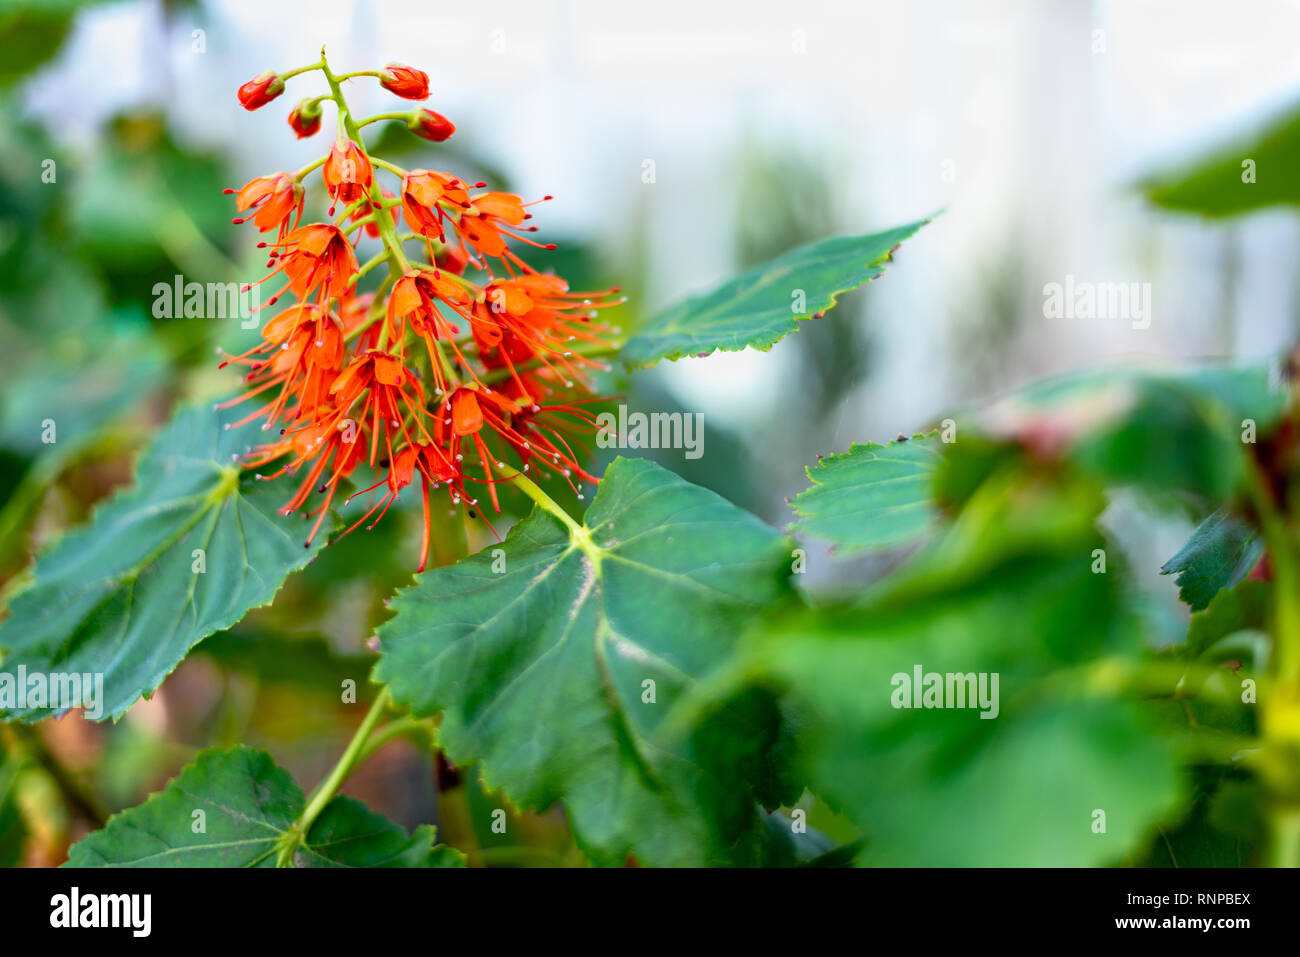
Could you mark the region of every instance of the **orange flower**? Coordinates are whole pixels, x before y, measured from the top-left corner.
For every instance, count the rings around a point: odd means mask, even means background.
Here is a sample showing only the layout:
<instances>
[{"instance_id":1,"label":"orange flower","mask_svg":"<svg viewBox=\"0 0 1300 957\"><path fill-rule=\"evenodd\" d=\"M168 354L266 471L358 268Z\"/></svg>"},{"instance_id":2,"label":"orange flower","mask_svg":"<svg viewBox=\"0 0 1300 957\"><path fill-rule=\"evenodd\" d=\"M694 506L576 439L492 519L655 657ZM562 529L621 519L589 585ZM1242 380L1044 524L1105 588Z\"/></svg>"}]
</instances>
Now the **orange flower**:
<instances>
[{"instance_id":1,"label":"orange flower","mask_svg":"<svg viewBox=\"0 0 1300 957\"><path fill-rule=\"evenodd\" d=\"M394 459L393 438L396 433L409 445L414 444L411 429L429 442L421 417L424 412L424 391L419 380L402 362L400 357L375 350L368 352L343 369L330 388L330 393L335 403L334 419L341 421L357 402L362 401L358 420L371 428L370 464L375 465L381 433L384 439L388 460Z\"/></svg>"},{"instance_id":2,"label":"orange flower","mask_svg":"<svg viewBox=\"0 0 1300 957\"><path fill-rule=\"evenodd\" d=\"M327 192L333 202L351 203L367 195L373 182L373 171L366 153L350 140L341 136L336 139L324 164L322 174ZM333 216L333 205L329 213Z\"/></svg>"},{"instance_id":3,"label":"orange flower","mask_svg":"<svg viewBox=\"0 0 1300 957\"><path fill-rule=\"evenodd\" d=\"M499 467L505 464L492 455L481 433L485 425L508 442L527 441L510 427L509 417L521 409L512 399L485 387L476 389L461 387L444 396L440 404L435 421L434 435L439 443L447 445L452 459L459 461L462 455L461 449L462 439L469 438L479 457L494 508L500 511L492 470L493 462Z\"/></svg>"},{"instance_id":4,"label":"orange flower","mask_svg":"<svg viewBox=\"0 0 1300 957\"><path fill-rule=\"evenodd\" d=\"M291 514L305 504L313 489L325 495L323 502L308 514L316 514L316 521L304 544L307 548L318 532L340 482L350 476L360 462L363 445L355 429L346 422L337 426L321 423L314 423L297 430L282 442L262 447L245 463L247 467L255 467L278 459L288 454L292 456L290 461L270 475L258 475L259 479L272 480L285 474L295 472L307 462L316 459L294 496L282 509L282 514ZM328 468L331 476L322 484L321 479Z\"/></svg>"},{"instance_id":5,"label":"orange flower","mask_svg":"<svg viewBox=\"0 0 1300 957\"><path fill-rule=\"evenodd\" d=\"M402 206L404 219L412 230L422 236L445 240L444 222L449 218L443 204L455 207L459 211L469 207L469 197L466 186L460 179L441 172L419 169L407 173L403 180L402 193Z\"/></svg>"},{"instance_id":6,"label":"orange flower","mask_svg":"<svg viewBox=\"0 0 1300 957\"><path fill-rule=\"evenodd\" d=\"M241 213L254 208L258 211L250 217L235 218L232 223L237 225L246 222L251 218L258 230L264 232L278 228L281 240L290 229L290 219L294 219L294 227L301 219L305 194L303 188L285 171L253 179L238 191L236 198L236 210ZM225 193L234 193L230 188Z\"/></svg>"},{"instance_id":7,"label":"orange flower","mask_svg":"<svg viewBox=\"0 0 1300 957\"><path fill-rule=\"evenodd\" d=\"M445 483L454 505L466 498L460 472L440 447L430 444L416 444L403 448L390 465L386 476L375 484L354 494L348 501L372 491L382 485L387 485L388 492L339 537L348 534L365 521L382 506L380 514L368 528L373 528L383 518L391 504L399 498L401 490L411 484L417 472L421 477L424 521L419 563L416 572L423 572L427 564L432 535L432 521L430 491Z\"/></svg>"},{"instance_id":8,"label":"orange flower","mask_svg":"<svg viewBox=\"0 0 1300 957\"><path fill-rule=\"evenodd\" d=\"M289 279L291 291L300 299L305 299L316 289L320 289L323 300L340 297L348 290L359 267L352 245L338 228L325 224L310 224L294 230L275 246L280 264L266 279L282 270Z\"/></svg>"},{"instance_id":9,"label":"orange flower","mask_svg":"<svg viewBox=\"0 0 1300 957\"><path fill-rule=\"evenodd\" d=\"M489 368L508 368L518 382L517 364L534 358L567 385L583 375L583 369L599 365L596 361L573 352L573 343L584 342L602 347L606 345L600 334L609 331L607 326L592 323L600 309L618 305L624 300L607 298L618 292L617 288L591 293L570 292L564 279L550 275L528 273L512 279L495 280L485 287L483 300L475 305L473 330L481 358Z\"/></svg>"},{"instance_id":10,"label":"orange flower","mask_svg":"<svg viewBox=\"0 0 1300 957\"><path fill-rule=\"evenodd\" d=\"M424 571L429 555L432 527L430 505L430 488L437 489L441 483L446 483L453 506L468 498L463 485L463 472L441 447L433 444L419 445L418 467L422 477L423 514L424 520L420 558L417 573Z\"/></svg>"},{"instance_id":11,"label":"orange flower","mask_svg":"<svg viewBox=\"0 0 1300 957\"><path fill-rule=\"evenodd\" d=\"M244 380L253 387L249 392L222 405L226 407L238 404L278 385L283 386L274 399L234 426L265 416L267 429L278 420L291 397L296 397L298 406L291 420L295 421L311 415L328 397L329 389L342 365L344 353L344 334L340 322L311 303L298 303L264 324L262 343L240 356L232 357L221 363L221 368L230 363L246 364L251 368Z\"/></svg>"},{"instance_id":12,"label":"orange flower","mask_svg":"<svg viewBox=\"0 0 1300 957\"><path fill-rule=\"evenodd\" d=\"M426 271L407 273L395 283L388 300L386 320L391 341L404 342L407 324L426 344L436 385L440 393L445 387L441 357L434 340L446 340L460 364L469 369L467 361L454 340L460 329L446 320L436 304L442 302L453 312L471 322L473 298L467 288L460 283Z\"/></svg>"},{"instance_id":13,"label":"orange flower","mask_svg":"<svg viewBox=\"0 0 1300 957\"><path fill-rule=\"evenodd\" d=\"M419 453L416 446L407 446L400 451L390 465L386 477L368 488L359 491L350 496L344 504L348 504L355 498L371 491L383 484L387 484L388 492L339 537L346 535L364 522L382 505L383 510L370 528L382 520L392 502L397 500L401 490L410 484L414 477L416 465Z\"/></svg>"},{"instance_id":14,"label":"orange flower","mask_svg":"<svg viewBox=\"0 0 1300 957\"><path fill-rule=\"evenodd\" d=\"M599 480L580 465L589 456L590 450L578 437L593 433L599 426L597 419L578 402L541 405L540 398L547 390L534 379L525 378L526 395L518 400L524 407L511 417L512 435L505 438L527 469L533 461L568 478L572 473L593 484ZM580 402L595 402L600 399L587 399Z\"/></svg>"},{"instance_id":15,"label":"orange flower","mask_svg":"<svg viewBox=\"0 0 1300 957\"><path fill-rule=\"evenodd\" d=\"M252 220L261 233L279 230L274 242L258 243L271 252L266 280L283 273L286 281L265 305L291 292L296 301L265 322L258 345L221 363L243 366L244 393L224 404L256 407L242 422L261 418L264 430L279 427L279 437L243 456L245 467L276 465L268 479L291 473L303 478L284 510L316 517L307 543L317 535L340 484L365 460L383 476L366 490L377 498L344 533L378 522L419 476L425 515L419 569L427 565L432 535L431 491L445 487L453 508L479 504L465 489L469 481L486 483L494 507L507 456L524 468L555 472L569 482L594 479L583 467L597 423L573 388L597 362L579 347L604 345L600 309L617 304L616 289L591 293L573 292L560 277L540 274L514 252L518 243L549 249L531 238L529 204L510 192L469 193L484 187L432 169L400 170L370 159L363 143L340 134L319 164L332 215L341 202L352 225L346 233L333 223L301 224L306 190L284 171L252 180L237 192L238 223ZM396 281L367 282L371 292L357 289L362 276L352 240L385 236L398 221L398 204L404 221L423 241L424 250L385 242L363 268L388 266ZM389 64L382 73L363 71L348 76L378 76L383 87L405 98L428 96L428 75L407 65ZM300 100L288 121L299 139L320 131L322 100L334 98L343 117L348 106L336 92ZM425 140L444 141L456 127L435 111L416 107L407 115L408 128ZM252 110L281 94L284 78L268 71L241 87L239 101ZM397 197L376 182L376 172L401 175ZM487 273L486 285L463 277L471 264ZM416 339L424 343L425 355L407 356ZM490 261L500 260L506 276L493 276Z\"/></svg>"},{"instance_id":16,"label":"orange flower","mask_svg":"<svg viewBox=\"0 0 1300 957\"><path fill-rule=\"evenodd\" d=\"M508 249L507 239L515 239L540 249L555 250L555 244L542 244L520 235L519 230L525 220L532 217L525 210L531 204L524 204L520 197L507 193L493 191L473 198L468 208L463 211L457 223L457 230L463 241L471 246L482 256L498 258L527 272L532 272L531 267ZM535 231L537 227L522 227L526 231ZM536 202L551 200L550 195Z\"/></svg>"}]
</instances>

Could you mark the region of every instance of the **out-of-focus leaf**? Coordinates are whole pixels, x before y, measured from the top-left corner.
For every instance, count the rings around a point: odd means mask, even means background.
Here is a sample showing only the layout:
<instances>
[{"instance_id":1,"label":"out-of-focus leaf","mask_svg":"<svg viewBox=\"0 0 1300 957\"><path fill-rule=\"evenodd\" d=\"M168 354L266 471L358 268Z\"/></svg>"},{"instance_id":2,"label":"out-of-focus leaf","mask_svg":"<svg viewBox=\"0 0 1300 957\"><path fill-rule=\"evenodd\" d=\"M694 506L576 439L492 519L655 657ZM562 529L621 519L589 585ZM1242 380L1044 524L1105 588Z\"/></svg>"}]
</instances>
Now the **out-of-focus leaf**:
<instances>
[{"instance_id":1,"label":"out-of-focus leaf","mask_svg":"<svg viewBox=\"0 0 1300 957\"><path fill-rule=\"evenodd\" d=\"M915 435L909 440L881 444L852 445L848 452L824 457L806 472L813 485L797 496L791 506L798 517L793 529L835 541L844 552L900 544L921 535L938 517L930 487L939 457L939 438L935 432L929 436Z\"/></svg>"},{"instance_id":2,"label":"out-of-focus leaf","mask_svg":"<svg viewBox=\"0 0 1300 957\"><path fill-rule=\"evenodd\" d=\"M1108 484L1141 486L1161 493L1186 491L1221 500L1231 494L1242 476L1242 421L1250 419L1261 434L1278 420L1287 404L1287 392L1275 385L1266 367L1204 369L1187 375L1132 369L1083 373L1046 381L1012 395L976 415L972 424L977 434L1016 441L1042 455L1064 455Z\"/></svg>"},{"instance_id":3,"label":"out-of-focus leaf","mask_svg":"<svg viewBox=\"0 0 1300 957\"><path fill-rule=\"evenodd\" d=\"M200 753L167 787L140 805L113 816L105 827L72 846L66 867L267 867L275 865L277 844L305 808L304 792L265 752L239 746L229 750L211 749ZM297 867L463 867L463 858L455 850L434 843L434 827L424 824L412 834L351 798L336 795L318 816L293 858Z\"/></svg>"},{"instance_id":4,"label":"out-of-focus leaf","mask_svg":"<svg viewBox=\"0 0 1300 957\"><path fill-rule=\"evenodd\" d=\"M214 157L184 152L168 135L161 115L138 114L118 117L112 126L113 138L101 152L98 162L88 169L73 193L72 220L83 246L114 269L148 266L155 281L167 281L173 277L157 274L156 268L168 261L193 274L185 279L231 279L212 274L226 266L225 259L213 259L203 230L225 225L226 236L234 204L221 191L230 185Z\"/></svg>"},{"instance_id":5,"label":"out-of-focus leaf","mask_svg":"<svg viewBox=\"0 0 1300 957\"><path fill-rule=\"evenodd\" d=\"M102 717L120 717L142 694L150 694L200 640L239 621L252 608L270 602L288 573L306 564L325 541L323 534L305 549L299 532L277 514L285 492L240 472L231 460L250 440L249 432L224 428L236 415L208 406L183 409L143 456L136 469L137 483L100 506L89 524L70 533L37 558L30 584L12 599L9 618L0 625L0 647L8 652L3 668L10 673L23 664L29 672L103 674ZM29 706L12 708L7 716L35 720L67 709Z\"/></svg>"},{"instance_id":6,"label":"out-of-focus leaf","mask_svg":"<svg viewBox=\"0 0 1300 957\"><path fill-rule=\"evenodd\" d=\"M563 798L578 845L599 865L622 865L629 855L654 866L754 861L764 850L765 835L748 781L758 777L779 730L778 716L765 697L751 695L718 709L683 739L664 733L665 718L702 678L726 658L739 631L758 608L788 593L789 542L748 514L648 461L619 459L610 465L582 526L571 527L539 508L513 529L504 543L450 567L427 572L391 602L396 616L380 628L381 658L374 675L419 716L443 712L438 736L452 762L480 762L486 782L526 809L544 809Z\"/></svg>"},{"instance_id":7,"label":"out-of-focus leaf","mask_svg":"<svg viewBox=\"0 0 1300 957\"><path fill-rule=\"evenodd\" d=\"M69 337L68 348L54 348L7 379L0 391L0 445L29 456L44 452L70 454L94 438L99 429L128 410L141 398L161 384L167 371L165 356L148 334L142 317L129 313L104 317L101 332ZM47 443L50 423L55 440Z\"/></svg>"},{"instance_id":8,"label":"out-of-focus leaf","mask_svg":"<svg viewBox=\"0 0 1300 957\"><path fill-rule=\"evenodd\" d=\"M718 351L739 351L749 346L764 351L797 329L797 322L823 314L834 306L839 295L880 276L898 246L927 223L927 219L874 234L833 238L798 248L766 264L746 272L706 294L697 295L647 321L626 344L619 355L630 368L650 366L663 359L674 359Z\"/></svg>"},{"instance_id":9,"label":"out-of-focus leaf","mask_svg":"<svg viewBox=\"0 0 1300 957\"><path fill-rule=\"evenodd\" d=\"M1267 836L1258 810L1265 804L1257 782L1228 775L1241 773L1215 768L1197 768L1194 773L1194 799L1185 816L1173 826L1163 827L1151 841L1149 854L1139 864L1150 867L1242 867L1252 864L1256 848L1261 847Z\"/></svg>"},{"instance_id":10,"label":"out-of-focus leaf","mask_svg":"<svg viewBox=\"0 0 1300 957\"><path fill-rule=\"evenodd\" d=\"M57 53L70 31L73 16L78 9L92 5L93 0L8 0L0 9L0 48L6 52L0 60L0 85L8 85L26 76Z\"/></svg>"},{"instance_id":11,"label":"out-of-focus leaf","mask_svg":"<svg viewBox=\"0 0 1300 957\"><path fill-rule=\"evenodd\" d=\"M1204 609L1193 614L1188 628L1186 650L1188 655L1202 658L1210 663L1237 661L1258 672L1266 666L1271 642L1263 631L1268 627L1274 585L1271 581L1246 580L1218 591Z\"/></svg>"},{"instance_id":12,"label":"out-of-focus leaf","mask_svg":"<svg viewBox=\"0 0 1300 957\"><path fill-rule=\"evenodd\" d=\"M343 681L350 679L363 686L373 659L359 656L347 657L337 654L323 637L317 635L292 637L260 629L245 630L241 627L212 636L203 642L201 652L222 665L238 672L251 675L263 681L293 685L337 697Z\"/></svg>"},{"instance_id":13,"label":"out-of-focus leaf","mask_svg":"<svg viewBox=\"0 0 1300 957\"><path fill-rule=\"evenodd\" d=\"M1149 177L1139 186L1150 202L1168 209L1197 213L1210 217L1229 217L1266 207L1300 205L1300 181L1294 173L1300 166L1300 110L1293 107L1283 115L1274 119L1264 128L1219 147L1181 167Z\"/></svg>"},{"instance_id":14,"label":"out-of-focus leaf","mask_svg":"<svg viewBox=\"0 0 1300 957\"><path fill-rule=\"evenodd\" d=\"M1181 597L1193 610L1204 609L1221 589L1231 587L1246 577L1258 561L1263 551L1263 542L1254 528L1226 509L1219 509L1201 522L1181 549L1162 566L1161 574L1175 574Z\"/></svg>"},{"instance_id":15,"label":"out-of-focus leaf","mask_svg":"<svg viewBox=\"0 0 1300 957\"><path fill-rule=\"evenodd\" d=\"M855 606L825 608L772 620L746 643L747 674L792 697L803 719L798 742L810 788L858 823L869 835L862 861L884 865L1077 866L1119 861L1177 799L1177 781L1171 755L1136 704L1118 700L1068 676L1100 657L1138 655L1141 641L1114 582L1089 567L1099 497L1062 495L999 479L981 487L946 534ZM911 685L917 670L940 676L940 707L916 707ZM966 691L984 675L984 701L973 707ZM1103 811L1105 831L1093 829Z\"/></svg>"}]
</instances>

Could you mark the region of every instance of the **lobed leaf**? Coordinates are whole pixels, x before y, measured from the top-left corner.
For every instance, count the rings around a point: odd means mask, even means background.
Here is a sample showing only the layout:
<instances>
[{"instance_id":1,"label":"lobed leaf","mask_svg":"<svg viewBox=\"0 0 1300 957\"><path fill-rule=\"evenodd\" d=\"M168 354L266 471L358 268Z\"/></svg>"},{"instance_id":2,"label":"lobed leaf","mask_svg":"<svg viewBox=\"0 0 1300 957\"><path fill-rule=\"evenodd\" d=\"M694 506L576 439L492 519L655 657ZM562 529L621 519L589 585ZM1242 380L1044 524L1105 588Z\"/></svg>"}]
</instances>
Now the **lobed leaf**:
<instances>
[{"instance_id":1,"label":"lobed leaf","mask_svg":"<svg viewBox=\"0 0 1300 957\"><path fill-rule=\"evenodd\" d=\"M813 484L795 498L792 507L798 517L793 529L837 542L843 552L897 545L921 535L938 518L930 487L939 458L939 436L934 432L928 436L916 435L909 440L881 444L852 445L846 453L827 456L805 471Z\"/></svg>"},{"instance_id":2,"label":"lobed leaf","mask_svg":"<svg viewBox=\"0 0 1300 957\"><path fill-rule=\"evenodd\" d=\"M1161 568L1161 574L1175 574L1181 597L1194 611L1205 609L1220 590L1235 585L1246 577L1258 562L1264 547L1263 540L1247 522L1222 507L1206 518L1193 532L1186 543Z\"/></svg>"},{"instance_id":3,"label":"lobed leaf","mask_svg":"<svg viewBox=\"0 0 1300 957\"><path fill-rule=\"evenodd\" d=\"M581 527L536 508L503 542L455 565L425 573L391 602L396 616L380 628L381 654L374 679L389 683L394 698L420 716L442 711L439 740L455 763L480 762L486 782L526 808L542 810L563 798L576 839L595 864L618 866L630 857L650 865L750 863L768 852L768 838L749 781L766 780L763 797L789 793L789 783L771 769L767 752L781 736L780 717L767 695L748 694L719 707L686 736L667 733L664 719L702 679L727 658L738 633L758 608L786 596L790 543L754 517L648 461L619 459L610 465Z\"/></svg>"},{"instance_id":4,"label":"lobed leaf","mask_svg":"<svg viewBox=\"0 0 1300 957\"><path fill-rule=\"evenodd\" d=\"M231 460L257 433L224 428L236 414L197 406L183 409L157 438L136 467L137 483L100 505L89 524L67 534L37 558L29 585L12 598L9 617L0 626L0 648L6 651L4 670L14 676L22 665L28 672L103 675L103 699L94 718L119 717L142 695L150 694L200 640L239 621L250 609L270 602L289 573L307 564L326 541L322 534L306 549L299 530L276 512L287 496L285 487L261 482L237 469ZM35 721L67 708L12 707L6 715Z\"/></svg>"},{"instance_id":5,"label":"lobed leaf","mask_svg":"<svg viewBox=\"0 0 1300 957\"><path fill-rule=\"evenodd\" d=\"M140 805L114 815L103 829L93 832L70 849L67 867L273 867L278 843L306 806L302 789L265 752L240 746L227 750L205 750L164 788ZM294 856L297 867L463 867L463 856L451 849L434 843L434 827L424 824L412 834L354 799L338 795L324 807Z\"/></svg>"}]
</instances>

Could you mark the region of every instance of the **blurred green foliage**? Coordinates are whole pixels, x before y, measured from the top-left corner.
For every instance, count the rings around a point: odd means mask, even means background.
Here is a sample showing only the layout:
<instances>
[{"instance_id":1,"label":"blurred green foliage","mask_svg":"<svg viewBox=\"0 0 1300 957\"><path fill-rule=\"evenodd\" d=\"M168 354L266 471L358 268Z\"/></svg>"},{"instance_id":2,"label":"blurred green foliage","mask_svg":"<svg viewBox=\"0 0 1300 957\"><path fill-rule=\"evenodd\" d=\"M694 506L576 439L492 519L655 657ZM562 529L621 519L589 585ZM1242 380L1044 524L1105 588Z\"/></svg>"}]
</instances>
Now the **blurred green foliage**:
<instances>
[{"instance_id":1,"label":"blurred green foliage","mask_svg":"<svg viewBox=\"0 0 1300 957\"><path fill-rule=\"evenodd\" d=\"M1150 202L1167 209L1218 218L1232 217L1267 207L1300 207L1300 181L1295 174L1300 158L1300 109L1291 107L1251 133L1239 135L1174 169L1154 174L1142 181L1140 187Z\"/></svg>"}]
</instances>

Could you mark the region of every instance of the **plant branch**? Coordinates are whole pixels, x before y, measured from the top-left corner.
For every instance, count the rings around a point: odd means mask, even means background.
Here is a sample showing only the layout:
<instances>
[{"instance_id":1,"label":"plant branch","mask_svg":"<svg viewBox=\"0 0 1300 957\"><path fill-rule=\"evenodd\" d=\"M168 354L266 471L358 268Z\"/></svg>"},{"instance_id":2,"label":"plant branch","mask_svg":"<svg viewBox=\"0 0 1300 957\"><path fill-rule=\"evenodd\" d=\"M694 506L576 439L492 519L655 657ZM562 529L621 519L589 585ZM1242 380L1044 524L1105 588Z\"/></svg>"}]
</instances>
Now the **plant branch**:
<instances>
[{"instance_id":1,"label":"plant branch","mask_svg":"<svg viewBox=\"0 0 1300 957\"><path fill-rule=\"evenodd\" d=\"M326 806L334 797L342 784L364 757L366 744L380 717L390 702L389 690L386 685L380 692L342 755L327 778L315 789L306 807L278 844L277 867L287 867L292 865L294 856L299 846L305 839L313 823Z\"/></svg>"}]
</instances>

